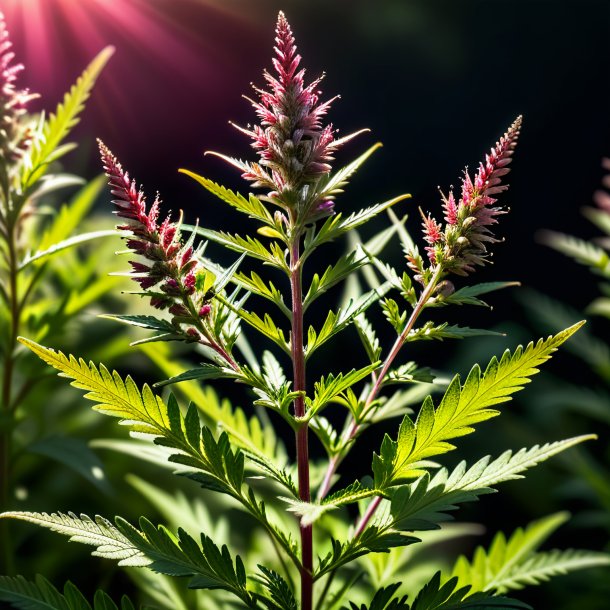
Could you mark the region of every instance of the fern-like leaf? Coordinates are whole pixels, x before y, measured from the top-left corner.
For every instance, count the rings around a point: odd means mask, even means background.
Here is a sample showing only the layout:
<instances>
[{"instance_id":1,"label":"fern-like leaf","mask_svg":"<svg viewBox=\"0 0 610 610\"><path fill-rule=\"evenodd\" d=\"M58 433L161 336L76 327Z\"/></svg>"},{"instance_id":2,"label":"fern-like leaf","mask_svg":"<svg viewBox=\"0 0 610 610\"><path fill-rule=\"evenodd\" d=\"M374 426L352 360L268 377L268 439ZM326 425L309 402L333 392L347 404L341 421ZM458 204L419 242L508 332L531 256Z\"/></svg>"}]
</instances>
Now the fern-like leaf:
<instances>
[{"instance_id":1,"label":"fern-like leaf","mask_svg":"<svg viewBox=\"0 0 610 610\"><path fill-rule=\"evenodd\" d=\"M475 552L473 560L469 562L463 555L458 559L452 571L452 576L457 577L461 585L469 585L473 591L488 591L501 594L510 590L521 589L528 585L536 585L554 576L589 567L610 565L610 554L573 550L536 552L542 543L561 525L569 518L566 513L558 513L531 523L524 529L519 528L507 539L501 531L495 536L488 551L479 546Z\"/></svg>"},{"instance_id":2,"label":"fern-like leaf","mask_svg":"<svg viewBox=\"0 0 610 610\"><path fill-rule=\"evenodd\" d=\"M483 374L477 364L472 369L462 387L459 374L451 382L437 408L429 395L422 406L415 422L407 415L400 425L397 442L386 435L382 444L380 455L374 455L373 466L376 486L382 488L420 475L424 471L417 465L420 461L454 449L454 445L449 441L473 432L473 425L496 416L498 411L490 407L510 400L511 395L523 388L538 371L537 367L549 359L555 350L585 323L581 322L547 339L528 344L525 349L520 346L512 354L507 350L499 361L494 357Z\"/></svg>"},{"instance_id":3,"label":"fern-like leaf","mask_svg":"<svg viewBox=\"0 0 610 610\"><path fill-rule=\"evenodd\" d=\"M65 95L63 100L45 122L40 125L28 154L24 157L22 165L23 169L20 180L22 195L27 196L29 190L45 172L48 165L68 151L71 147L60 147L61 143L68 135L73 127L77 124L85 103L90 95L97 78L115 50L111 47L107 47L97 55Z\"/></svg>"},{"instance_id":4,"label":"fern-like leaf","mask_svg":"<svg viewBox=\"0 0 610 610\"><path fill-rule=\"evenodd\" d=\"M41 575L37 575L34 581L28 581L22 576L12 577L0 576L0 600L9 604L14 608L25 610L118 610L120 609L104 591L98 590L94 595L93 608L76 586L69 581L64 586L63 594ZM127 596L121 598L120 610L134 610L134 606Z\"/></svg>"},{"instance_id":5,"label":"fern-like leaf","mask_svg":"<svg viewBox=\"0 0 610 610\"><path fill-rule=\"evenodd\" d=\"M86 515L77 516L73 513L34 513L13 511L2 513L1 518L11 518L29 522L69 537L70 541L78 542L96 547L92 555L118 561L121 566L145 567L152 562L122 534L111 522L100 516L96 516L94 520Z\"/></svg>"}]
</instances>

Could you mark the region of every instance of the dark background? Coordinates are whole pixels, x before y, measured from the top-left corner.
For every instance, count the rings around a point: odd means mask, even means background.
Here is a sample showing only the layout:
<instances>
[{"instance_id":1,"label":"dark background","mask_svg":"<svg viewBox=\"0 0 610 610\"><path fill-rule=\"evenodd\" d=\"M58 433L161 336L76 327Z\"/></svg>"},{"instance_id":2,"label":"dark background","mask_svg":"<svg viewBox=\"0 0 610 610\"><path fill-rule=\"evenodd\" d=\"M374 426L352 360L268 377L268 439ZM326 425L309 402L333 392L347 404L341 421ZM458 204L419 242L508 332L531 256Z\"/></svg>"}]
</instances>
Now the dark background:
<instances>
[{"instance_id":1,"label":"dark background","mask_svg":"<svg viewBox=\"0 0 610 610\"><path fill-rule=\"evenodd\" d=\"M24 80L40 94L49 109L95 52L105 44L113 44L117 51L100 80L79 129L80 155L71 155L68 168L91 177L99 171L93 138L100 136L151 195L159 189L168 209L184 209L188 221L198 217L203 225L243 232L242 221L176 170L184 166L234 188L246 189L236 173L202 152L210 149L238 157L253 157L245 138L226 123L230 120L246 126L255 115L241 95L252 95L248 83L262 84L261 71L270 66L275 18L281 8L290 20L310 79L326 71L322 87L328 97L341 94L329 117L342 134L367 126L372 131L343 148L336 162L343 165L378 139L384 143L337 202L337 209L351 211L407 191L414 195L399 211L410 213L409 227L415 236L419 230L417 205L441 217L437 186L457 185L465 164L473 168L519 113L525 115L522 135L509 180L512 187L502 201L512 208L497 230L507 241L494 247L494 265L477 272L477 281L517 280L582 309L598 291L594 281L579 268L535 241L536 232L544 227L588 237L597 233L580 215L580 207L589 204L602 176L601 157L610 154L610 112L606 90L610 72L610 2L599 0L479 0L275 1L107 0L109 9L100 10L104 0L79 1L79 12L71 11L77 1L47 0L41 26L47 34L46 45L26 34L34 26L20 0L2 0L18 55L28 65ZM530 518L539 517L525 498L515 503L485 498L482 513L466 512L466 517L508 530ZM515 327L502 321L524 321L523 311L509 291L492 295L493 311L463 311L466 323L511 331ZM450 350L435 344L419 352L424 363L440 370L465 371L477 359L475 347L462 349L460 363L449 361ZM328 362L349 365L350 346L340 340L325 352ZM556 374L570 375L568 359L552 365ZM379 446L379 435L372 434L365 443L371 450ZM518 330L506 339L512 347L523 338ZM369 452L364 463L347 463L348 468L368 469Z\"/></svg>"}]
</instances>

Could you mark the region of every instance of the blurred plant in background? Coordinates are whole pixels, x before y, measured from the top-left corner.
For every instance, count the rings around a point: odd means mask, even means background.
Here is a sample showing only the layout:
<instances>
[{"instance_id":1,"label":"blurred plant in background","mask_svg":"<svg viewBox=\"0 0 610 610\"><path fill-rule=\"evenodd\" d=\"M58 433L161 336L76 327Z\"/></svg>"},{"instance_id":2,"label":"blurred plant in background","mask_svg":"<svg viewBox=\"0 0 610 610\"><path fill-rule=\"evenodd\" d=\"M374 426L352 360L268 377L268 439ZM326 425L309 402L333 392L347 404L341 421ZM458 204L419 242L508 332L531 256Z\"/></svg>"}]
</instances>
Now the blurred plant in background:
<instances>
[{"instance_id":1,"label":"blurred plant in background","mask_svg":"<svg viewBox=\"0 0 610 610\"><path fill-rule=\"evenodd\" d=\"M599 549L610 550L610 449L607 442L610 429L610 344L599 318L610 318L610 203L610 173L603 177L603 188L594 193L595 207L584 207L583 214L605 235L590 240L549 230L542 231L539 236L540 241L590 270L601 281L598 285L600 293L584 310L584 314L593 316L593 320L566 347L577 359L573 368L578 371L578 383L551 375L535 388L526 404L529 418L539 430L552 434L561 434L568 430L595 430L605 442L591 450L581 447L575 449L570 458L560 462L573 475L561 486L561 498L569 500L574 506L575 514L570 525L584 536L596 541ZM540 331L551 332L582 318L583 314L566 302L528 289L519 298L532 322ZM603 607L610 595L607 573L599 571L585 575L571 586L578 588L579 601L564 600L566 593L559 583L555 595L557 599L563 599L566 608ZM604 159L602 163L604 169L610 172L610 160Z\"/></svg>"},{"instance_id":2,"label":"blurred plant in background","mask_svg":"<svg viewBox=\"0 0 610 610\"><path fill-rule=\"evenodd\" d=\"M49 464L49 458L73 470L101 491L109 492L101 462L77 435L92 421L74 408L74 400L60 390L50 392L49 373L16 342L21 334L73 349L88 345L101 357L113 360L124 351L114 332L107 333L90 313L103 300L110 304L106 294L117 289L121 280L107 275L113 269L111 243L101 238L115 234L106 219L93 220L90 213L103 185L103 177L87 183L82 178L61 171L59 160L76 146L65 141L76 124L98 76L112 53L108 47L94 59L51 114L32 113L27 108L36 96L19 87L19 78L24 66L16 62L5 20L0 12L0 386L0 506L5 510L50 497L74 496L78 486L66 489ZM11 573L24 542L3 522L0 526L0 563L3 572ZM62 192L68 189L75 192L68 203L62 204ZM57 562L52 553L48 558L52 564ZM80 233L88 227L98 229Z\"/></svg>"}]
</instances>

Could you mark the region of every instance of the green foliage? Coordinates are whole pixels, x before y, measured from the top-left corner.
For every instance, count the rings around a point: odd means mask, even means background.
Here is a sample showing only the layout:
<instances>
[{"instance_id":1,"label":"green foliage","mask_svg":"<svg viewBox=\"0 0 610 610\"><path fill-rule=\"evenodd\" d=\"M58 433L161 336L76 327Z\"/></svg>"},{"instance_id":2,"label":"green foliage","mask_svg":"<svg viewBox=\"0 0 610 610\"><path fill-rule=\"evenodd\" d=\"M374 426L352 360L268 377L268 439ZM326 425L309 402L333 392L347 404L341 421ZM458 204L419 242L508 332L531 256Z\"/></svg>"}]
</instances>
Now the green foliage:
<instances>
[{"instance_id":1,"label":"green foliage","mask_svg":"<svg viewBox=\"0 0 610 610\"><path fill-rule=\"evenodd\" d=\"M92 90L97 78L114 51L113 47L108 47L98 54L93 60L71 88L65 95L63 100L45 121L42 117L36 132L32 146L22 162L22 170L20 180L20 195L24 198L30 193L33 187L46 171L49 164L58 159L72 149L73 145L60 145L78 122L78 118Z\"/></svg>"},{"instance_id":2,"label":"green foliage","mask_svg":"<svg viewBox=\"0 0 610 610\"><path fill-rule=\"evenodd\" d=\"M472 591L489 591L499 594L512 590L522 589L525 585L534 585L570 571L596 566L610 566L610 555L599 553L572 550L539 552L538 548L561 524L567 521L568 515L563 512L543 518L530 524L524 529L517 529L508 539L500 532L494 538L488 552L478 546L471 563L462 555L457 561L451 575L463 586L469 585Z\"/></svg>"},{"instance_id":3,"label":"green foliage","mask_svg":"<svg viewBox=\"0 0 610 610\"><path fill-rule=\"evenodd\" d=\"M463 386L459 376L454 377L436 409L431 396L425 400L414 423L410 416L405 416L399 429L397 440L393 442L388 435L384 439L380 454L374 456L373 469L377 486L385 486L421 475L420 461L454 449L454 445L449 441L473 432L473 425L496 416L499 412L489 407L509 401L512 394L522 389L532 375L538 372L537 367L548 359L555 350L584 324L579 323L548 339L528 344L526 348L518 347L512 355L508 349L499 361L495 357L491 360L483 374L477 364L472 368Z\"/></svg>"},{"instance_id":4,"label":"green foliage","mask_svg":"<svg viewBox=\"0 0 610 610\"><path fill-rule=\"evenodd\" d=\"M9 603L15 608L26 610L120 610L134 610L135 607L126 595L121 598L120 606L117 606L103 590L98 590L95 594L92 606L86 599L76 586L70 582L66 583L62 594L47 580L42 575L37 575L34 581L28 581L22 576L12 577L0 576L0 600Z\"/></svg>"}]
</instances>

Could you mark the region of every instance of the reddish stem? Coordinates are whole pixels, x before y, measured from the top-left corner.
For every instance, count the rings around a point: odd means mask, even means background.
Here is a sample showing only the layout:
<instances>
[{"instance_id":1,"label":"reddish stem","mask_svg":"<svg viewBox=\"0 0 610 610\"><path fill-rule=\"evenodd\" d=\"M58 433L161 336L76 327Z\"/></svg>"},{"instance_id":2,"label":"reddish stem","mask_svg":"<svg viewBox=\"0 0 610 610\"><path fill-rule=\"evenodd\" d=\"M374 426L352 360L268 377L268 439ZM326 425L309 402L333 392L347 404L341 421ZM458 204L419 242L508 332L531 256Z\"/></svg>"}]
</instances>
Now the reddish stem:
<instances>
[{"instance_id":1,"label":"reddish stem","mask_svg":"<svg viewBox=\"0 0 610 610\"><path fill-rule=\"evenodd\" d=\"M290 277L292 297L292 327L291 344L293 368L293 390L299 392L305 392L306 386L305 358L303 342L303 302L300 251L300 236L296 234L290 250ZM313 548L312 525L300 525L302 555L301 580L301 610L312 610L313 598ZM302 422L296 432L296 446L299 492L300 499L304 502L310 502L309 458L308 453L308 425ZM294 414L296 418L303 418L305 414L305 406L304 395L295 398L294 405Z\"/></svg>"},{"instance_id":2,"label":"reddish stem","mask_svg":"<svg viewBox=\"0 0 610 610\"><path fill-rule=\"evenodd\" d=\"M432 294L442 273L442 268L438 267L430 281L421 294L402 332L396 340L383 365L381 370L377 376L365 403L363 413L367 412L373 402L377 397L390 368L405 342L408 335ZM318 500L323 500L331 487L333 475L347 452L336 454L330 461L318 494ZM353 419L345 435L345 439L348 443L354 439L361 426Z\"/></svg>"}]
</instances>

